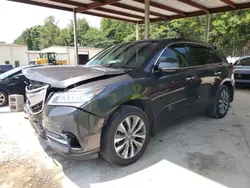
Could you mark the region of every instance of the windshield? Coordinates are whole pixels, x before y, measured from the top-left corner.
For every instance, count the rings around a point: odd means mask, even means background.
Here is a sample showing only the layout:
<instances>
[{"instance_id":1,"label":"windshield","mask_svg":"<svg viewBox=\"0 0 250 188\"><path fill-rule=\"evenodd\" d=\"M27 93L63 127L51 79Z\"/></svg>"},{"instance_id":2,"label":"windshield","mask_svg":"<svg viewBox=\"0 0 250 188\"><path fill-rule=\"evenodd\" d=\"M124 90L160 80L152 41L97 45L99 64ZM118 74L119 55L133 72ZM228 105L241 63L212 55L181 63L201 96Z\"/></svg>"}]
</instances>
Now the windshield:
<instances>
[{"instance_id":1,"label":"windshield","mask_svg":"<svg viewBox=\"0 0 250 188\"><path fill-rule=\"evenodd\" d=\"M96 56L87 63L87 65L100 65L119 68L140 68L146 61L151 54L155 51L158 44L157 42L138 42L136 43L129 43L113 46L103 51Z\"/></svg>"},{"instance_id":2,"label":"windshield","mask_svg":"<svg viewBox=\"0 0 250 188\"><path fill-rule=\"evenodd\" d=\"M0 79L4 79L10 76L11 75L16 73L24 68L25 67L17 67L19 68L12 69L6 72L5 72L0 75Z\"/></svg>"}]
</instances>

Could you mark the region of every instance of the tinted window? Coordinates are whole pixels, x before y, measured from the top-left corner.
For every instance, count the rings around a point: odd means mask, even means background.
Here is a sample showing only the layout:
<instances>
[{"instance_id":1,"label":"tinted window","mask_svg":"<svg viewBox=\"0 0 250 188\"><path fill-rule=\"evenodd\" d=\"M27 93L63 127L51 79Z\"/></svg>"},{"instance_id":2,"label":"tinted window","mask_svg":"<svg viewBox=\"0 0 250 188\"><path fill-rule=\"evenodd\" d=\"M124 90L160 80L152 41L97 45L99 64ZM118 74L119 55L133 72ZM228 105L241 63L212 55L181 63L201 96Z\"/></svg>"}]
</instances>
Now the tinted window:
<instances>
[{"instance_id":1,"label":"tinted window","mask_svg":"<svg viewBox=\"0 0 250 188\"><path fill-rule=\"evenodd\" d=\"M223 60L218 53L214 50L210 48L209 51L210 55L209 53L210 56L209 63L218 63L223 62Z\"/></svg>"},{"instance_id":2,"label":"tinted window","mask_svg":"<svg viewBox=\"0 0 250 188\"><path fill-rule=\"evenodd\" d=\"M138 43L129 43L117 45L110 48L99 54L92 59L86 64L89 65L102 65L112 67L117 67L140 68L146 61L152 53L154 53L159 43L155 42L140 42Z\"/></svg>"},{"instance_id":3,"label":"tinted window","mask_svg":"<svg viewBox=\"0 0 250 188\"><path fill-rule=\"evenodd\" d=\"M159 63L163 61L166 66L166 68L169 67L176 67L178 64L178 67L182 68L187 66L187 60L186 56L187 56L185 45L173 45L169 47L164 51L159 59Z\"/></svg>"},{"instance_id":4,"label":"tinted window","mask_svg":"<svg viewBox=\"0 0 250 188\"><path fill-rule=\"evenodd\" d=\"M237 62L236 61L236 65L249 66L250 66L250 58L244 58L246 59L242 59Z\"/></svg>"},{"instance_id":5,"label":"tinted window","mask_svg":"<svg viewBox=\"0 0 250 188\"><path fill-rule=\"evenodd\" d=\"M190 45L189 48L189 59L188 66L192 66L203 65L209 63L209 59L210 59L209 55L209 51L208 47L201 45Z\"/></svg>"}]
</instances>

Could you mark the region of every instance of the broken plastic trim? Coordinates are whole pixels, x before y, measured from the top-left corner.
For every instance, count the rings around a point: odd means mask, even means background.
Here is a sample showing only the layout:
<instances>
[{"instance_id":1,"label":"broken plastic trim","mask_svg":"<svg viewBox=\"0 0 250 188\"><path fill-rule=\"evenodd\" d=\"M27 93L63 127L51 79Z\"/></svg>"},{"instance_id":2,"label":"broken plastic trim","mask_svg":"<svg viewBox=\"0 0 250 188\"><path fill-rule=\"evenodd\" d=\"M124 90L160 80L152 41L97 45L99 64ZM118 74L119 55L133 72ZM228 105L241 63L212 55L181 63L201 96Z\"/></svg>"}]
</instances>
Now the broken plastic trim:
<instances>
[{"instance_id":1,"label":"broken plastic trim","mask_svg":"<svg viewBox=\"0 0 250 188\"><path fill-rule=\"evenodd\" d=\"M82 149L79 143L76 145L79 145L79 147L72 147L71 144L71 139L67 134L63 134L61 133L57 135L61 138L56 138L48 134L46 134L46 135L51 146L54 147L58 149L62 152L70 154L75 153L82 151Z\"/></svg>"},{"instance_id":2,"label":"broken plastic trim","mask_svg":"<svg viewBox=\"0 0 250 188\"><path fill-rule=\"evenodd\" d=\"M46 85L35 89L29 90L27 85L26 89L25 87L26 92L26 96L28 100L27 108L30 113L34 115L39 114L43 111L45 100L47 92L49 85ZM41 109L36 111L37 112L33 112L32 107L37 105L38 104L42 102Z\"/></svg>"}]
</instances>

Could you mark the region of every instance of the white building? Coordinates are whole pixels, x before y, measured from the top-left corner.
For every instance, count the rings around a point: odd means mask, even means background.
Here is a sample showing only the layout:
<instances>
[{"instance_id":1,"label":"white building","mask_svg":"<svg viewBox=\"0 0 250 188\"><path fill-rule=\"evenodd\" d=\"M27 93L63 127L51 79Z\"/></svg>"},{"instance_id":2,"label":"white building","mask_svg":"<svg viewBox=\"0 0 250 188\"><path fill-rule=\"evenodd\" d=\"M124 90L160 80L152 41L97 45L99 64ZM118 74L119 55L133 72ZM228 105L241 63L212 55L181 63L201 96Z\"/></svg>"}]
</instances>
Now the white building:
<instances>
[{"instance_id":1,"label":"white building","mask_svg":"<svg viewBox=\"0 0 250 188\"><path fill-rule=\"evenodd\" d=\"M54 46L47 48L43 49L40 51L27 51L28 59L29 63L31 61L33 61L40 57L39 54L42 53L47 53L52 52L56 53L56 59L59 60L67 60L67 64L71 65L75 65L76 60L75 59L74 47L60 46ZM93 48L83 47L79 47L78 50L79 60L79 64L84 64L91 58L101 51L103 49Z\"/></svg>"},{"instance_id":2,"label":"white building","mask_svg":"<svg viewBox=\"0 0 250 188\"><path fill-rule=\"evenodd\" d=\"M28 51L26 45L8 44L0 44L0 64L10 64L14 67L29 65L29 62L37 59L41 56L38 54L43 53L52 52L56 53L56 59L59 60L67 60L67 64L71 65L75 65L75 58L74 47L57 46L53 46L48 48L46 48L40 51ZM91 58L103 49L94 48L80 47L79 47L78 51L79 57L79 64L84 64Z\"/></svg>"},{"instance_id":3,"label":"white building","mask_svg":"<svg viewBox=\"0 0 250 188\"><path fill-rule=\"evenodd\" d=\"M28 65L28 57L26 51L27 53L27 46L25 45L7 44L0 44L0 64L9 64L13 65L13 67L23 66L24 65Z\"/></svg>"}]
</instances>

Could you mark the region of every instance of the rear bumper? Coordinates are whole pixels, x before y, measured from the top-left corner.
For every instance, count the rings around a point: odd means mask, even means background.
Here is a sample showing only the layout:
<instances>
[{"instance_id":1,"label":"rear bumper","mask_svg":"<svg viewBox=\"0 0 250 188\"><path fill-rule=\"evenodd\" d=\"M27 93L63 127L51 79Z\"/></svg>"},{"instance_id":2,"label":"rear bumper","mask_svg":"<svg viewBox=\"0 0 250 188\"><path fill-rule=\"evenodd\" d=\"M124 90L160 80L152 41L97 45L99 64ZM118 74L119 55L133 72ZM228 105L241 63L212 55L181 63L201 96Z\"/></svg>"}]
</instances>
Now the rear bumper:
<instances>
[{"instance_id":1,"label":"rear bumper","mask_svg":"<svg viewBox=\"0 0 250 188\"><path fill-rule=\"evenodd\" d=\"M98 157L99 149L100 151L101 131L104 123L104 119L89 113L73 107L53 106L45 106L44 111L43 122L43 126L45 129L45 134L47 138L49 145L58 153L64 156L76 159L90 159Z\"/></svg>"}]
</instances>

